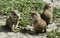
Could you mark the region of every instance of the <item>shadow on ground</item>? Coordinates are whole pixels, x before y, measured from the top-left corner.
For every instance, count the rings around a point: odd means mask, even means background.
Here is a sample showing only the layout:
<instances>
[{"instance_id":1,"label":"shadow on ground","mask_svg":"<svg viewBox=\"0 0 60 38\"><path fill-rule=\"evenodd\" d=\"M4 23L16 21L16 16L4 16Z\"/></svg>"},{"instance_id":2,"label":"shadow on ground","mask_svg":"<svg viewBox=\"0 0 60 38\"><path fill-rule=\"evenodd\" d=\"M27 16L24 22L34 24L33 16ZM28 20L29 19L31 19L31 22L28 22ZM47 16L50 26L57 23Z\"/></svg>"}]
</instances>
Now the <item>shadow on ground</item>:
<instances>
[{"instance_id":1,"label":"shadow on ground","mask_svg":"<svg viewBox=\"0 0 60 38\"><path fill-rule=\"evenodd\" d=\"M17 31L23 34L27 34L35 36L35 35L39 35L41 33L34 33L33 31L25 29L20 29L22 30ZM6 32L4 33L12 32L10 30L3 27L1 27L0 30L0 32ZM13 32L16 33L18 32Z\"/></svg>"}]
</instances>

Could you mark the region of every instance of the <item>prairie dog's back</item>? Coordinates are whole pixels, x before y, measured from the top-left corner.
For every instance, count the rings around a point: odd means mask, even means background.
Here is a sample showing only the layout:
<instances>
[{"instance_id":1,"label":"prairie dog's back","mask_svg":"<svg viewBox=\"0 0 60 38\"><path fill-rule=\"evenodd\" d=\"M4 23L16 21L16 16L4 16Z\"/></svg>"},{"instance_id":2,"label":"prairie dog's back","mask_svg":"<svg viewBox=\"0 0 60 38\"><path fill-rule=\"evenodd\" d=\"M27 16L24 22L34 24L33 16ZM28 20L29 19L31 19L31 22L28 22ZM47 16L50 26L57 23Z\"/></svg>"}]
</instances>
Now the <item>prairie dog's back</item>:
<instances>
[{"instance_id":1,"label":"prairie dog's back","mask_svg":"<svg viewBox=\"0 0 60 38\"><path fill-rule=\"evenodd\" d=\"M37 33L38 30L38 32L42 32L42 30L45 30L46 32L46 27L47 25L45 21L41 18L39 13L37 12L38 13L33 13L32 16L32 20L34 28L34 29Z\"/></svg>"},{"instance_id":2,"label":"prairie dog's back","mask_svg":"<svg viewBox=\"0 0 60 38\"><path fill-rule=\"evenodd\" d=\"M51 3L47 3L45 6L43 11L41 15L41 18L46 21L47 25L51 22L53 17L52 13L53 11L53 7Z\"/></svg>"}]
</instances>

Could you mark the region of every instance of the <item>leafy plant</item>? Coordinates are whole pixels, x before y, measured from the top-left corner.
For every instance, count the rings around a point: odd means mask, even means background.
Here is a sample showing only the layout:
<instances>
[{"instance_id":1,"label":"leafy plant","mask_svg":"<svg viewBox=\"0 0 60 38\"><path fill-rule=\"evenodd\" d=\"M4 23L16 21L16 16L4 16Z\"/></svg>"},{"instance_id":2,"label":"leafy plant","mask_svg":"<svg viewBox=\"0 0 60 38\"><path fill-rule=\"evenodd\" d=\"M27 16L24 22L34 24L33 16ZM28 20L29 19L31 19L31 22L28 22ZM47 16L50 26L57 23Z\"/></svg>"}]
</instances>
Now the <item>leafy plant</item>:
<instances>
[{"instance_id":1,"label":"leafy plant","mask_svg":"<svg viewBox=\"0 0 60 38\"><path fill-rule=\"evenodd\" d=\"M55 30L50 31L52 32L47 32L47 38L60 38L60 34L59 36L60 32L57 31L57 29Z\"/></svg>"},{"instance_id":2,"label":"leafy plant","mask_svg":"<svg viewBox=\"0 0 60 38\"><path fill-rule=\"evenodd\" d=\"M9 15L10 11L15 9L19 10L22 18L22 22L21 20L19 25L26 26L24 25L30 24L29 18L30 20L30 14L28 14L32 11L38 11L40 13L43 9L45 4L46 3L42 1L44 0L0 0L0 14L7 15Z\"/></svg>"},{"instance_id":3,"label":"leafy plant","mask_svg":"<svg viewBox=\"0 0 60 38\"><path fill-rule=\"evenodd\" d=\"M60 18L60 8L54 7L53 10L53 14L54 20L56 18Z\"/></svg>"}]
</instances>

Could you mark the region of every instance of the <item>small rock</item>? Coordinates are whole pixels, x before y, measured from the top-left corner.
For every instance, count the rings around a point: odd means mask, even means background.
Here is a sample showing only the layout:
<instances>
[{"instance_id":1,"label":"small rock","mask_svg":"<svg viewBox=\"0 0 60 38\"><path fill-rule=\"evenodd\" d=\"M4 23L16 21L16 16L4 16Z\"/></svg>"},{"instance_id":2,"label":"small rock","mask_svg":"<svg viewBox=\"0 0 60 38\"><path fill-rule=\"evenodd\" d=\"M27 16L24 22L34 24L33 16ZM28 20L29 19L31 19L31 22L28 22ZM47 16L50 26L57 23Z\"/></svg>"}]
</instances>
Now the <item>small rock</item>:
<instances>
[{"instance_id":1,"label":"small rock","mask_svg":"<svg viewBox=\"0 0 60 38\"><path fill-rule=\"evenodd\" d=\"M60 32L60 28L58 28L57 32Z\"/></svg>"},{"instance_id":2,"label":"small rock","mask_svg":"<svg viewBox=\"0 0 60 38\"><path fill-rule=\"evenodd\" d=\"M13 36L15 34L13 32L9 32L7 33L9 36Z\"/></svg>"},{"instance_id":3,"label":"small rock","mask_svg":"<svg viewBox=\"0 0 60 38\"><path fill-rule=\"evenodd\" d=\"M33 28L35 28L29 25L27 25L26 29L29 30L33 31Z\"/></svg>"},{"instance_id":4,"label":"small rock","mask_svg":"<svg viewBox=\"0 0 60 38\"><path fill-rule=\"evenodd\" d=\"M53 30L57 29L57 27L55 23L51 23L53 24L49 24L47 30L49 33L52 29Z\"/></svg>"},{"instance_id":5,"label":"small rock","mask_svg":"<svg viewBox=\"0 0 60 38\"><path fill-rule=\"evenodd\" d=\"M4 32L0 32L0 38L7 38L8 37L6 33Z\"/></svg>"}]
</instances>

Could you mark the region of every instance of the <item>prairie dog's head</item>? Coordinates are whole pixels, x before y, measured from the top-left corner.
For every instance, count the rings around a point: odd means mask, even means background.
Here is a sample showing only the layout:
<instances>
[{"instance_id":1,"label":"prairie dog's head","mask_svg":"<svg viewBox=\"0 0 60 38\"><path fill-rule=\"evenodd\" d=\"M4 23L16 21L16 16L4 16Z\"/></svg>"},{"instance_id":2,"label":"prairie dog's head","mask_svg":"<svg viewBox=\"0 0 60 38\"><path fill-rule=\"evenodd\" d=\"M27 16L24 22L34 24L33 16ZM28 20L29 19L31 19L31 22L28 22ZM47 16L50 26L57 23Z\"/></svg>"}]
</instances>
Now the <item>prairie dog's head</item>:
<instances>
[{"instance_id":1,"label":"prairie dog's head","mask_svg":"<svg viewBox=\"0 0 60 38\"><path fill-rule=\"evenodd\" d=\"M14 11L10 11L12 12L12 16L14 20L18 20L19 19L20 21L21 17L20 19L20 14L18 10L12 10Z\"/></svg>"},{"instance_id":2,"label":"prairie dog's head","mask_svg":"<svg viewBox=\"0 0 60 38\"><path fill-rule=\"evenodd\" d=\"M44 9L48 9L53 7L52 4L53 3L46 3L45 7L44 8Z\"/></svg>"},{"instance_id":3,"label":"prairie dog's head","mask_svg":"<svg viewBox=\"0 0 60 38\"><path fill-rule=\"evenodd\" d=\"M15 10L11 11L14 16L20 17L19 11L18 10Z\"/></svg>"},{"instance_id":4,"label":"prairie dog's head","mask_svg":"<svg viewBox=\"0 0 60 38\"><path fill-rule=\"evenodd\" d=\"M40 14L38 12L35 12L31 13L32 18L38 19L39 17L40 19Z\"/></svg>"}]
</instances>

